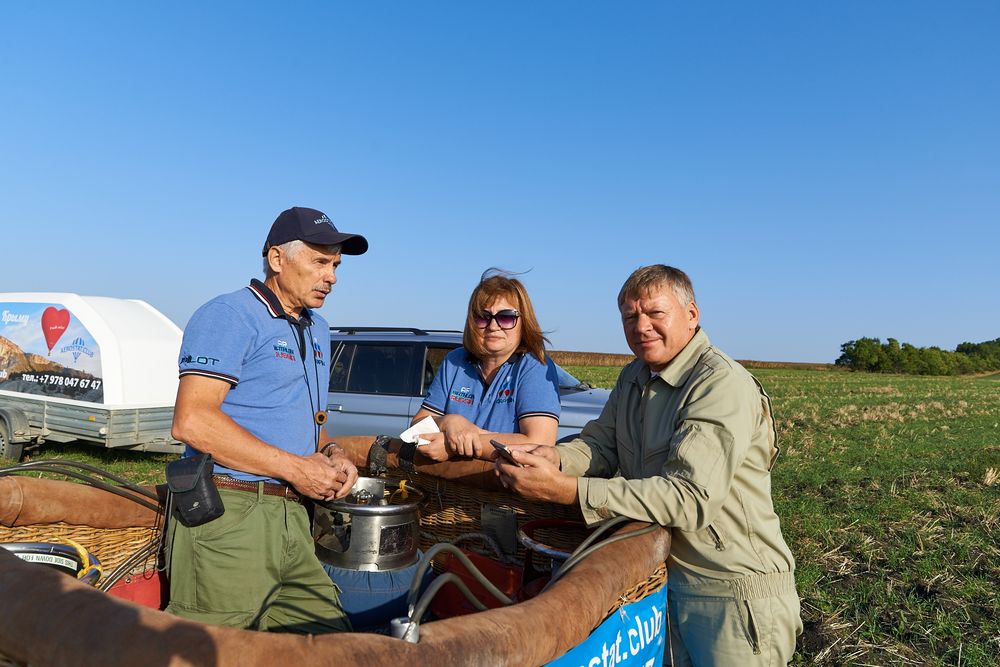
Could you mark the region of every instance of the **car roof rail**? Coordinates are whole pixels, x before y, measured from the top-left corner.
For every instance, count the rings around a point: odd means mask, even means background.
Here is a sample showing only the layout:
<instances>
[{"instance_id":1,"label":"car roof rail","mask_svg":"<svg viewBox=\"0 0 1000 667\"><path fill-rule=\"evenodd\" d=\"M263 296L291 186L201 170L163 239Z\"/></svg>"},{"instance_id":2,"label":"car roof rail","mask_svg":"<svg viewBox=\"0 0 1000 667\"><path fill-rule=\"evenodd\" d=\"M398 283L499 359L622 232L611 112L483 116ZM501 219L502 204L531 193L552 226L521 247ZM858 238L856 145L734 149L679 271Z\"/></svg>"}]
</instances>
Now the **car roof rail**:
<instances>
[{"instance_id":1,"label":"car roof rail","mask_svg":"<svg viewBox=\"0 0 1000 667\"><path fill-rule=\"evenodd\" d=\"M463 333L459 330L441 329L422 329L414 327L396 327L374 326L330 326L331 331L337 331L350 335L361 332L406 332L421 336L428 335L432 333Z\"/></svg>"}]
</instances>

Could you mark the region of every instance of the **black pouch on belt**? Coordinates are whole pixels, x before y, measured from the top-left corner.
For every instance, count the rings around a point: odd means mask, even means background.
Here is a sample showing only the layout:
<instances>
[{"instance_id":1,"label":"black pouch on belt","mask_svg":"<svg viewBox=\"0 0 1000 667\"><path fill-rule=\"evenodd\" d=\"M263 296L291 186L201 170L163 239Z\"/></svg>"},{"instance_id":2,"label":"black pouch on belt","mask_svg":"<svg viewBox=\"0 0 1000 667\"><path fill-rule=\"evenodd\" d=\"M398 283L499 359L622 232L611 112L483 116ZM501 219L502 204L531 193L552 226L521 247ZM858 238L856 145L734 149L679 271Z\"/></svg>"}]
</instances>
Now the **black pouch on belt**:
<instances>
[{"instance_id":1,"label":"black pouch on belt","mask_svg":"<svg viewBox=\"0 0 1000 667\"><path fill-rule=\"evenodd\" d=\"M216 519L224 513L224 505L217 489L212 481L213 463L211 454L200 454L167 463L166 469L166 479L171 498L168 502L173 505L178 520L185 526L195 527Z\"/></svg>"}]
</instances>

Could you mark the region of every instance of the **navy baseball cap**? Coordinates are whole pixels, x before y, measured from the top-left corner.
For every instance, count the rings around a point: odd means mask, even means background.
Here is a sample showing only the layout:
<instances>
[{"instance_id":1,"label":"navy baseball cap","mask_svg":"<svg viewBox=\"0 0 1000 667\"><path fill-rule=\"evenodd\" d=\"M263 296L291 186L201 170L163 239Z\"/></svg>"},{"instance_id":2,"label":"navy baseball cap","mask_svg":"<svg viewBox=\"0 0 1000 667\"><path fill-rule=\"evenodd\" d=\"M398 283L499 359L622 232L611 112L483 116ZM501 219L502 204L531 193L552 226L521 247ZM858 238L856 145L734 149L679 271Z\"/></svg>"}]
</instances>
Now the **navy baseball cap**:
<instances>
[{"instance_id":1,"label":"navy baseball cap","mask_svg":"<svg viewBox=\"0 0 1000 667\"><path fill-rule=\"evenodd\" d=\"M360 234L340 233L331 220L322 212L314 209L301 207L293 207L280 213L271 227L261 254L266 255L269 248L295 240L318 245L329 245L340 244L342 254L353 255L363 255L368 249L368 241Z\"/></svg>"}]
</instances>

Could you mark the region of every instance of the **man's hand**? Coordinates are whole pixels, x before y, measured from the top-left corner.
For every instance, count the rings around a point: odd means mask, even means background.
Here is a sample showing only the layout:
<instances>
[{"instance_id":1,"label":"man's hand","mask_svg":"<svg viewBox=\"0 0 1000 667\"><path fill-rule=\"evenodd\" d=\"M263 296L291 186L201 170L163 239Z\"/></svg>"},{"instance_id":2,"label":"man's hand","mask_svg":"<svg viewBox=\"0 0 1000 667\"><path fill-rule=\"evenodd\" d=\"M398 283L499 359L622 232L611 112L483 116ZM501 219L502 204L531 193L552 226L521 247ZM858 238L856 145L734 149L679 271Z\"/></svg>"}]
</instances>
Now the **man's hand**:
<instances>
[{"instance_id":1,"label":"man's hand","mask_svg":"<svg viewBox=\"0 0 1000 667\"><path fill-rule=\"evenodd\" d=\"M317 500L334 500L347 496L359 476L356 467L344 456L329 457L318 452L304 457L297 457L295 474L287 480L301 494Z\"/></svg>"},{"instance_id":2,"label":"man's hand","mask_svg":"<svg viewBox=\"0 0 1000 667\"><path fill-rule=\"evenodd\" d=\"M444 436L446 446L450 455L458 456L482 458L486 455L479 438L480 434L488 433L460 415L453 414L442 417L439 423L439 427Z\"/></svg>"},{"instance_id":3,"label":"man's hand","mask_svg":"<svg viewBox=\"0 0 1000 667\"><path fill-rule=\"evenodd\" d=\"M554 465L558 471L561 465L561 458L558 450L555 446L532 443L525 443L523 444L509 444L508 448L513 451L517 451L542 457ZM491 458L496 459L496 451Z\"/></svg>"},{"instance_id":4,"label":"man's hand","mask_svg":"<svg viewBox=\"0 0 1000 667\"><path fill-rule=\"evenodd\" d=\"M515 459L525 467L521 468L507 463L500 459L495 460L495 470L503 485L528 499L539 500L567 505L575 504L578 499L576 478L561 472L559 468L560 457L557 449L553 446L541 445L512 445L511 449Z\"/></svg>"},{"instance_id":5,"label":"man's hand","mask_svg":"<svg viewBox=\"0 0 1000 667\"><path fill-rule=\"evenodd\" d=\"M346 475L346 479L335 493L334 499L338 500L349 495L359 476L356 466L348 460L346 454L335 459L331 458L331 466Z\"/></svg>"}]
</instances>

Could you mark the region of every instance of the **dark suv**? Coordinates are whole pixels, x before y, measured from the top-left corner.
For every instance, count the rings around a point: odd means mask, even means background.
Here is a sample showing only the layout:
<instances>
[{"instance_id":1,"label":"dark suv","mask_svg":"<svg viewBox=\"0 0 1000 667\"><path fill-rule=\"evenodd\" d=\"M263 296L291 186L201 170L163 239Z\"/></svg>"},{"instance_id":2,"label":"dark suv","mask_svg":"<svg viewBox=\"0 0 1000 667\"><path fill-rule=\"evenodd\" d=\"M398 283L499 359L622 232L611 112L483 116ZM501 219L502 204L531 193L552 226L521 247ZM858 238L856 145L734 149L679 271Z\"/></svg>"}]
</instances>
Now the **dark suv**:
<instances>
[{"instance_id":1,"label":"dark suv","mask_svg":"<svg viewBox=\"0 0 1000 667\"><path fill-rule=\"evenodd\" d=\"M385 434L395 436L407 428L423 401L430 383L447 353L461 345L462 332L450 330L426 330L414 328L355 327L331 327L331 370L327 430L334 435ZM559 367L561 413L558 435L560 439L578 433L586 422L599 415L610 394L609 390L593 388L575 378Z\"/></svg>"}]
</instances>

